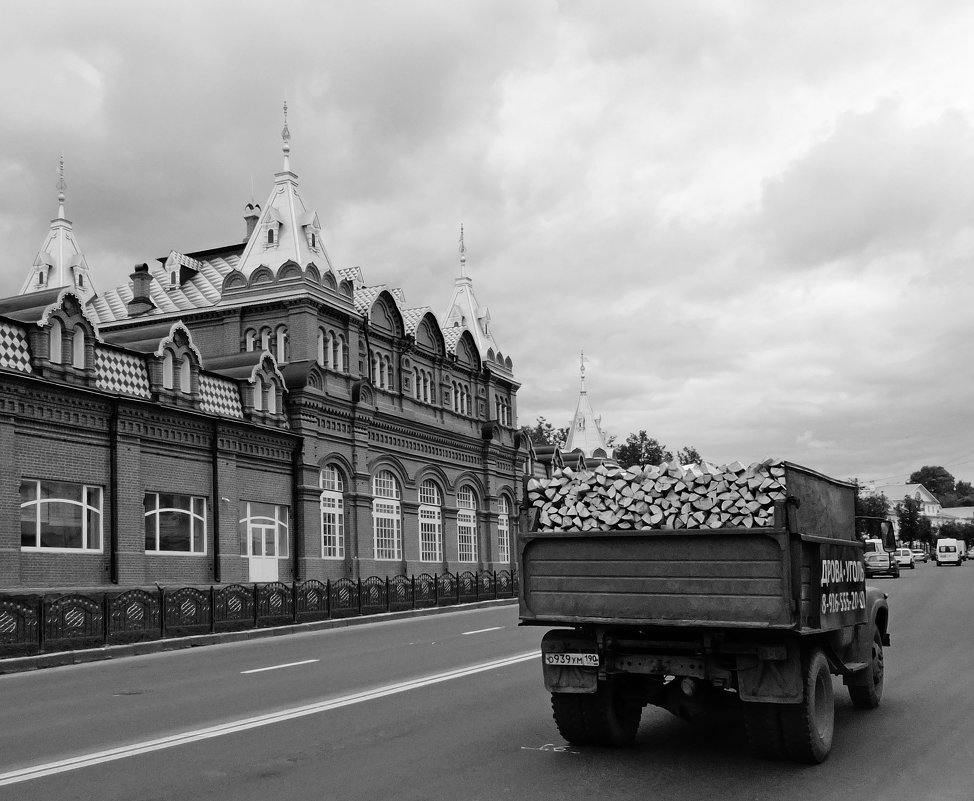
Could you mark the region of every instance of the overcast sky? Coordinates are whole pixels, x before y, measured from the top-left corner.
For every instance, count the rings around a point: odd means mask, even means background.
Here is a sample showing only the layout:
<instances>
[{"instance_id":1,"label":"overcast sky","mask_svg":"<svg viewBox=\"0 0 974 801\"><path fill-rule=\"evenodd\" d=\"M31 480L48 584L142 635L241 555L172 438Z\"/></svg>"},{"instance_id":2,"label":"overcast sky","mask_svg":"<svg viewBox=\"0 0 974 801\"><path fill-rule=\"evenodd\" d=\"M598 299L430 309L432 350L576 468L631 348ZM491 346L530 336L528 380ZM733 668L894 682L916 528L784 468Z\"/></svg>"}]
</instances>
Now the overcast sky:
<instances>
[{"instance_id":1,"label":"overcast sky","mask_svg":"<svg viewBox=\"0 0 974 801\"><path fill-rule=\"evenodd\" d=\"M520 424L569 425L578 398L580 350L586 353L586 388L606 431L620 440L641 428L673 449L692 444L710 461L787 459L836 477L901 481L922 465L943 465L959 479L974 478L974 370L970 358L974 319L974 4L925 0L793 3L511 0L412 2L87 2L4 3L0 55L4 110L0 117L0 295L17 293L57 211L55 166L64 153L69 217L98 287L124 284L135 263L238 241L244 234L243 207L252 197L263 204L281 164L282 101L288 100L292 163L307 205L319 213L330 256L338 267L360 266L368 283L402 286L410 306L430 305L443 318L458 269L458 228L464 224L468 268L479 300L490 307L495 339L515 364Z\"/></svg>"}]
</instances>

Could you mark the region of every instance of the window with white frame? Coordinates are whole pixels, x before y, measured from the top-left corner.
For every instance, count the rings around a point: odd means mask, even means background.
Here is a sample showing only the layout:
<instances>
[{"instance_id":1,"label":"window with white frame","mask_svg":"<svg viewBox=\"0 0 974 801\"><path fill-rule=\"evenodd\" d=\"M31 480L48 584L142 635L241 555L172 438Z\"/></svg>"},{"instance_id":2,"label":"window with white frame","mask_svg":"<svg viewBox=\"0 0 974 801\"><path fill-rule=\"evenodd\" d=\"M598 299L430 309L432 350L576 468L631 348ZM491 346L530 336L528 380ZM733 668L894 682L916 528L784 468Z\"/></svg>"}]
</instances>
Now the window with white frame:
<instances>
[{"instance_id":1,"label":"window with white frame","mask_svg":"<svg viewBox=\"0 0 974 801\"><path fill-rule=\"evenodd\" d=\"M62 351L63 325L60 319L54 317L50 320L49 337L49 362L58 364L62 363Z\"/></svg>"},{"instance_id":2,"label":"window with white frame","mask_svg":"<svg viewBox=\"0 0 974 801\"><path fill-rule=\"evenodd\" d=\"M80 325L76 325L73 330L72 335L72 366L81 369L85 368L85 352L86 348L85 333L85 329Z\"/></svg>"},{"instance_id":3,"label":"window with white frame","mask_svg":"<svg viewBox=\"0 0 974 801\"><path fill-rule=\"evenodd\" d=\"M172 352L168 349L164 351L162 369L162 385L164 389L173 389L174 385L174 357Z\"/></svg>"},{"instance_id":4,"label":"window with white frame","mask_svg":"<svg viewBox=\"0 0 974 801\"><path fill-rule=\"evenodd\" d=\"M457 519L458 545L458 561L463 562L476 562L478 557L477 552L477 508L476 497L471 487L467 485L460 488L457 495L458 514Z\"/></svg>"},{"instance_id":5,"label":"window with white frame","mask_svg":"<svg viewBox=\"0 0 974 801\"><path fill-rule=\"evenodd\" d=\"M419 494L419 518L420 560L424 562L441 562L443 557L442 508L441 494L439 488L434 481L427 479L422 482Z\"/></svg>"},{"instance_id":6,"label":"window with white frame","mask_svg":"<svg viewBox=\"0 0 974 801\"><path fill-rule=\"evenodd\" d=\"M20 486L21 532L21 548L28 549L87 551L101 552L102 548L103 495L101 487L67 482L24 479Z\"/></svg>"},{"instance_id":7,"label":"window with white frame","mask_svg":"<svg viewBox=\"0 0 974 801\"><path fill-rule=\"evenodd\" d=\"M381 560L398 560L402 558L402 539L400 493L398 482L390 471L379 471L373 478L373 505L374 549L375 558Z\"/></svg>"},{"instance_id":8,"label":"window with white frame","mask_svg":"<svg viewBox=\"0 0 974 801\"><path fill-rule=\"evenodd\" d=\"M498 501L498 516L497 531L498 543L497 558L500 563L508 563L510 560L510 510L507 498L501 495Z\"/></svg>"},{"instance_id":9,"label":"window with white frame","mask_svg":"<svg viewBox=\"0 0 974 801\"><path fill-rule=\"evenodd\" d=\"M287 558L289 551L289 510L287 506L248 501L241 504L244 515L238 522L241 556L254 557L268 557Z\"/></svg>"},{"instance_id":10,"label":"window with white frame","mask_svg":"<svg viewBox=\"0 0 974 801\"><path fill-rule=\"evenodd\" d=\"M177 553L206 554L206 499L202 497L167 493L146 493L144 501L145 515L145 553Z\"/></svg>"},{"instance_id":11,"label":"window with white frame","mask_svg":"<svg viewBox=\"0 0 974 801\"><path fill-rule=\"evenodd\" d=\"M326 466L320 471L319 482L321 490L320 501L322 548L322 558L345 558L344 511L344 484L342 476L334 466Z\"/></svg>"}]
</instances>

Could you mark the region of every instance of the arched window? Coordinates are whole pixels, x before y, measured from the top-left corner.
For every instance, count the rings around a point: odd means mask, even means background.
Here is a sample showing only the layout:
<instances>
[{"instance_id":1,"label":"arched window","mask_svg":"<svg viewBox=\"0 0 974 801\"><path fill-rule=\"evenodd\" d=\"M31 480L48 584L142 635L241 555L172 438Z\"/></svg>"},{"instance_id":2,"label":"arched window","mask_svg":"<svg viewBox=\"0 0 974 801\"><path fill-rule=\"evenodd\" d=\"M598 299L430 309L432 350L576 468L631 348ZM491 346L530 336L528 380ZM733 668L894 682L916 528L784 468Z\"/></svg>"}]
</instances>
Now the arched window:
<instances>
[{"instance_id":1,"label":"arched window","mask_svg":"<svg viewBox=\"0 0 974 801\"><path fill-rule=\"evenodd\" d=\"M457 519L458 545L458 562L476 562L478 557L477 550L477 508L476 497L472 489L468 484L458 490L457 499L458 512Z\"/></svg>"},{"instance_id":2,"label":"arched window","mask_svg":"<svg viewBox=\"0 0 974 801\"><path fill-rule=\"evenodd\" d=\"M162 385L164 389L174 389L174 360L173 353L167 349L164 351L162 369Z\"/></svg>"},{"instance_id":3,"label":"arched window","mask_svg":"<svg viewBox=\"0 0 974 801\"><path fill-rule=\"evenodd\" d=\"M245 334L245 347L247 352L254 351L256 346L257 334L254 329L248 329Z\"/></svg>"},{"instance_id":4,"label":"arched window","mask_svg":"<svg viewBox=\"0 0 974 801\"><path fill-rule=\"evenodd\" d=\"M184 355L183 359L181 360L179 373L180 381L180 390L184 393L189 394L191 391L191 363L188 355Z\"/></svg>"},{"instance_id":5,"label":"arched window","mask_svg":"<svg viewBox=\"0 0 974 801\"><path fill-rule=\"evenodd\" d=\"M385 470L377 472L372 481L373 501L374 552L376 560L401 560L402 554L401 514L399 485L395 477L390 471Z\"/></svg>"},{"instance_id":6,"label":"arched window","mask_svg":"<svg viewBox=\"0 0 974 801\"><path fill-rule=\"evenodd\" d=\"M72 366L81 369L85 368L85 354L86 344L85 331L82 326L78 325L73 328L72 343Z\"/></svg>"},{"instance_id":7,"label":"arched window","mask_svg":"<svg viewBox=\"0 0 974 801\"><path fill-rule=\"evenodd\" d=\"M253 405L255 410L259 411L263 409L263 402L264 382L260 376L256 376L254 383L254 396Z\"/></svg>"},{"instance_id":8,"label":"arched window","mask_svg":"<svg viewBox=\"0 0 974 801\"><path fill-rule=\"evenodd\" d=\"M428 478L422 482L419 494L419 518L420 560L424 562L441 562L443 557L442 508L441 494L437 484Z\"/></svg>"},{"instance_id":9,"label":"arched window","mask_svg":"<svg viewBox=\"0 0 974 801\"><path fill-rule=\"evenodd\" d=\"M276 414L278 410L277 403L277 382L272 379L267 382L267 401L266 405L267 411L271 414Z\"/></svg>"},{"instance_id":10,"label":"arched window","mask_svg":"<svg viewBox=\"0 0 974 801\"><path fill-rule=\"evenodd\" d=\"M50 323L49 340L49 358L52 363L58 364L62 364L62 353L63 323L57 318L52 318Z\"/></svg>"},{"instance_id":11,"label":"arched window","mask_svg":"<svg viewBox=\"0 0 974 801\"><path fill-rule=\"evenodd\" d=\"M333 369L340 372L344 372L347 370L346 361L347 348L344 335L338 335L334 338L333 347L334 351L333 356Z\"/></svg>"},{"instance_id":12,"label":"arched window","mask_svg":"<svg viewBox=\"0 0 974 801\"><path fill-rule=\"evenodd\" d=\"M286 362L288 357L288 342L287 327L281 326L277 328L275 335L275 357L278 362Z\"/></svg>"},{"instance_id":13,"label":"arched window","mask_svg":"<svg viewBox=\"0 0 974 801\"><path fill-rule=\"evenodd\" d=\"M272 245L275 241L275 233L273 228L269 228L267 232L267 244Z\"/></svg>"},{"instance_id":14,"label":"arched window","mask_svg":"<svg viewBox=\"0 0 974 801\"><path fill-rule=\"evenodd\" d=\"M342 559L345 555L344 514L344 482L342 476L334 466L325 466L319 473L319 484L321 489L320 502L322 549L322 558Z\"/></svg>"},{"instance_id":15,"label":"arched window","mask_svg":"<svg viewBox=\"0 0 974 801\"><path fill-rule=\"evenodd\" d=\"M498 524L497 535L498 539L497 560L502 563L510 563L510 509L506 496L500 496L498 500Z\"/></svg>"},{"instance_id":16,"label":"arched window","mask_svg":"<svg viewBox=\"0 0 974 801\"><path fill-rule=\"evenodd\" d=\"M270 351L271 347L271 339L272 333L270 327L266 327L260 330L260 346L262 351Z\"/></svg>"}]
</instances>

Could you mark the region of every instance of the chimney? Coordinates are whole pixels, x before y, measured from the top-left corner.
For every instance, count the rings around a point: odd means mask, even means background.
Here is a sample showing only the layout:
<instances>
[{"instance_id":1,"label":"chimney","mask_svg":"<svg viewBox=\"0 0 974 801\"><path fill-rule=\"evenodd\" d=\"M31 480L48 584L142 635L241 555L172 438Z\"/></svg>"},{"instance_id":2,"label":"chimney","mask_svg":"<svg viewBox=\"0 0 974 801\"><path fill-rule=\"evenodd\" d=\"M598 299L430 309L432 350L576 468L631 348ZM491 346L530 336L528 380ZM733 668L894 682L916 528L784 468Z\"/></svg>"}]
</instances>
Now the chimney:
<instances>
[{"instance_id":1,"label":"chimney","mask_svg":"<svg viewBox=\"0 0 974 801\"><path fill-rule=\"evenodd\" d=\"M130 276L133 288L133 298L127 305L128 316L136 316L146 313L155 306L150 297L150 284L152 279L147 263L135 265L134 271Z\"/></svg>"},{"instance_id":2,"label":"chimney","mask_svg":"<svg viewBox=\"0 0 974 801\"><path fill-rule=\"evenodd\" d=\"M261 213L261 207L257 204L248 203L245 208L244 218L246 225L246 235L244 241L249 241L255 229Z\"/></svg>"}]
</instances>

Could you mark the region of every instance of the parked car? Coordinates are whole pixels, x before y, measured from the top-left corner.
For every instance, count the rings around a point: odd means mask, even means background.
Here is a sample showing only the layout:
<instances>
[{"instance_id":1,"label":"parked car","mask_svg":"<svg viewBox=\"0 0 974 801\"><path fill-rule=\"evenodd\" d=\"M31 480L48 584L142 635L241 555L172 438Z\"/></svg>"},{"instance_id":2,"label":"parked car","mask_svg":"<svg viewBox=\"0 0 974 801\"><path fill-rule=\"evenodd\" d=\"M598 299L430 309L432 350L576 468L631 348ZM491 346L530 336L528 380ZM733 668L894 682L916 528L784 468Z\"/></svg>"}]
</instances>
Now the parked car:
<instances>
[{"instance_id":1,"label":"parked car","mask_svg":"<svg viewBox=\"0 0 974 801\"><path fill-rule=\"evenodd\" d=\"M900 568L894 554L884 551L867 551L864 555L864 563L866 576L869 577L881 575L887 575L897 578L900 576Z\"/></svg>"},{"instance_id":2,"label":"parked car","mask_svg":"<svg viewBox=\"0 0 974 801\"><path fill-rule=\"evenodd\" d=\"M912 550L905 548L898 548L895 553L895 558L897 563L900 568L906 568L915 569L915 562Z\"/></svg>"},{"instance_id":3,"label":"parked car","mask_svg":"<svg viewBox=\"0 0 974 801\"><path fill-rule=\"evenodd\" d=\"M974 546L967 551L967 557L970 559L974 559Z\"/></svg>"},{"instance_id":4,"label":"parked car","mask_svg":"<svg viewBox=\"0 0 974 801\"><path fill-rule=\"evenodd\" d=\"M926 563L928 560L928 555L924 550L920 549L915 549L912 551L914 558L914 563Z\"/></svg>"}]
</instances>

